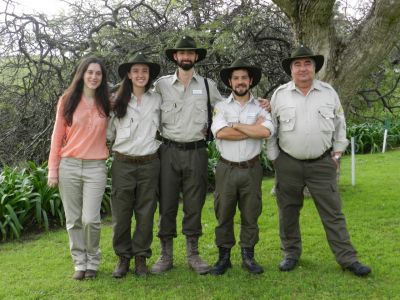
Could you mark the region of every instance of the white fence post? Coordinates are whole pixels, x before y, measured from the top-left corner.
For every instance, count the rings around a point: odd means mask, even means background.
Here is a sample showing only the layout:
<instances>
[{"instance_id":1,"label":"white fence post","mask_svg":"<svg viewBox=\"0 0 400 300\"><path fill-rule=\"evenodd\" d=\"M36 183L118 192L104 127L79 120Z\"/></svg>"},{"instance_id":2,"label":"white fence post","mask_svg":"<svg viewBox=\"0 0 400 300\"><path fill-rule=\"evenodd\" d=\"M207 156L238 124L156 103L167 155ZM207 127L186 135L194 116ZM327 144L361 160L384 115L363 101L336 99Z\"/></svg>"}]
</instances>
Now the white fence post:
<instances>
[{"instance_id":1,"label":"white fence post","mask_svg":"<svg viewBox=\"0 0 400 300\"><path fill-rule=\"evenodd\" d=\"M354 137L351 137L351 170L352 186L355 186L355 141Z\"/></svg>"},{"instance_id":2,"label":"white fence post","mask_svg":"<svg viewBox=\"0 0 400 300\"><path fill-rule=\"evenodd\" d=\"M387 131L389 130L385 129L384 132L384 138L383 142L382 153L385 153L387 140Z\"/></svg>"}]
</instances>

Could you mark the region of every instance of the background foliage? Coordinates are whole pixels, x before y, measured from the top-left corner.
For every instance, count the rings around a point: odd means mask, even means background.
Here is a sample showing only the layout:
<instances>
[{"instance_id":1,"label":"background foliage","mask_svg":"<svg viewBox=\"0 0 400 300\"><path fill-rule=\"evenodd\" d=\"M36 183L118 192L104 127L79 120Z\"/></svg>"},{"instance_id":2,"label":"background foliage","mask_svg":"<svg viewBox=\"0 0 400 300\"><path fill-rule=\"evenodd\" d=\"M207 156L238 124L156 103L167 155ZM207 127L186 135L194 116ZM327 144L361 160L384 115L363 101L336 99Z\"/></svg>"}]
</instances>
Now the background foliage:
<instances>
[{"instance_id":1,"label":"background foliage","mask_svg":"<svg viewBox=\"0 0 400 300\"><path fill-rule=\"evenodd\" d=\"M30 159L39 165L47 159L52 128L57 100L70 81L78 60L87 55L94 54L103 57L107 66L110 85L118 84L117 67L130 54L142 51L162 65L162 75L173 72L176 67L166 60L163 53L164 48L173 46L178 36L189 34L196 38L200 46L208 49L207 59L197 66L198 72L219 82L218 71L238 57L244 57L262 68L264 77L261 82L253 91L256 96L269 97L277 86L290 80L280 67L281 58L289 56L294 43L290 20L276 5L267 0L192 0L188 1L140 0L123 1L103 0L71 1L69 14L51 17L41 14L18 14L15 9L16 3L12 0L0 0L7 7L0 15L0 125L0 165L13 165ZM387 113L397 116L400 106L397 85L399 81L399 51L397 47L366 82L356 98L351 100L345 108L349 118L362 123L367 119L382 120ZM333 9L335 28L343 42L369 15L368 10L374 7L374 1L365 0L358 10L360 18L350 17L338 8L348 5L346 1L337 1ZM229 93L225 86L218 84L223 95Z\"/></svg>"}]
</instances>

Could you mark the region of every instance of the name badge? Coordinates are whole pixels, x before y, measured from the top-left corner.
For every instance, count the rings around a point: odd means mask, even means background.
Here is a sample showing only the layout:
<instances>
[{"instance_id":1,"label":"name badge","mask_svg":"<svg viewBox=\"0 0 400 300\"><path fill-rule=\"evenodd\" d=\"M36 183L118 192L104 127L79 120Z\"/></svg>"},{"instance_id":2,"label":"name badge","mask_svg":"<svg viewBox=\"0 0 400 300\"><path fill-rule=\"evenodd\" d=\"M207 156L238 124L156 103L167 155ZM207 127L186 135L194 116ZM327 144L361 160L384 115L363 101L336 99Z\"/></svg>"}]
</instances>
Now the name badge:
<instances>
[{"instance_id":1,"label":"name badge","mask_svg":"<svg viewBox=\"0 0 400 300\"><path fill-rule=\"evenodd\" d=\"M199 90L193 90L192 93L194 95L202 95L202 90L201 89Z\"/></svg>"}]
</instances>

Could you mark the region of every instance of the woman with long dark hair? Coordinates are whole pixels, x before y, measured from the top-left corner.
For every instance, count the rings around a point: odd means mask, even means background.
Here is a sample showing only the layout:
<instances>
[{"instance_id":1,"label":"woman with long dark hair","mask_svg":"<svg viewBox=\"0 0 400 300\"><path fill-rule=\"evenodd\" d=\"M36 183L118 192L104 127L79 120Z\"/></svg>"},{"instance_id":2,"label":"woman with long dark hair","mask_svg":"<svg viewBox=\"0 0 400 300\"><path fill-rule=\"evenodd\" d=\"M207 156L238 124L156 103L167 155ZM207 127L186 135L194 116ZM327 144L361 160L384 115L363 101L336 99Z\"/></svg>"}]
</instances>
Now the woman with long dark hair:
<instances>
[{"instance_id":1,"label":"woman with long dark hair","mask_svg":"<svg viewBox=\"0 0 400 300\"><path fill-rule=\"evenodd\" d=\"M62 200L66 218L66 226L69 237L70 249L75 268L73 279L79 280L95 278L100 261L100 212L102 199L105 188L107 176L105 161L109 154L106 144L106 134L109 112L109 96L105 69L101 60L95 57L89 57L81 60L71 83L58 102L56 118L52 136L49 163L48 186L59 186L60 195Z\"/></svg>"},{"instance_id":2,"label":"woman with long dark hair","mask_svg":"<svg viewBox=\"0 0 400 300\"><path fill-rule=\"evenodd\" d=\"M158 150L160 143L156 138L156 133L159 128L161 96L149 89L153 81L159 73L160 69L159 65L148 60L140 51L126 63L121 64L118 69L118 73L123 80L117 94L107 133L108 139L113 142L112 149L114 156L112 168L112 198L111 202L113 229L113 248L119 260L113 274L114 278L122 278L129 272L131 257L135 257L135 275L144 276L148 274L146 259L151 256L151 245L153 237L153 221L157 203L158 191L158 181L160 165L158 154ZM133 214L137 222L132 236L131 229L131 221Z\"/></svg>"}]
</instances>

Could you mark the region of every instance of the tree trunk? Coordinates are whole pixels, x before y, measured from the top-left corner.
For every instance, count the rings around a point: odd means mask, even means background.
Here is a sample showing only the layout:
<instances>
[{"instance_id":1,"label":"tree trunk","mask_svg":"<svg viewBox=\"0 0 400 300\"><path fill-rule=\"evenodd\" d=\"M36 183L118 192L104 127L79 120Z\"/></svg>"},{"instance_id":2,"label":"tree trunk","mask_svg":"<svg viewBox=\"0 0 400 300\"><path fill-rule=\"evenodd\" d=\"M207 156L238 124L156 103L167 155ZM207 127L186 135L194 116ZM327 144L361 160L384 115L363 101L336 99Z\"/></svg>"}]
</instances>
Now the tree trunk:
<instances>
[{"instance_id":1,"label":"tree trunk","mask_svg":"<svg viewBox=\"0 0 400 300\"><path fill-rule=\"evenodd\" d=\"M338 92L343 104L350 103L368 75L386 58L400 39L400 1L392 0L375 0L364 20L351 34L343 38L338 35L336 31L333 16L334 0L272 0L289 18L294 35L295 45L304 44L310 47L316 53L324 55L325 59L324 67L318 74L318 78L332 84Z\"/></svg>"}]
</instances>

